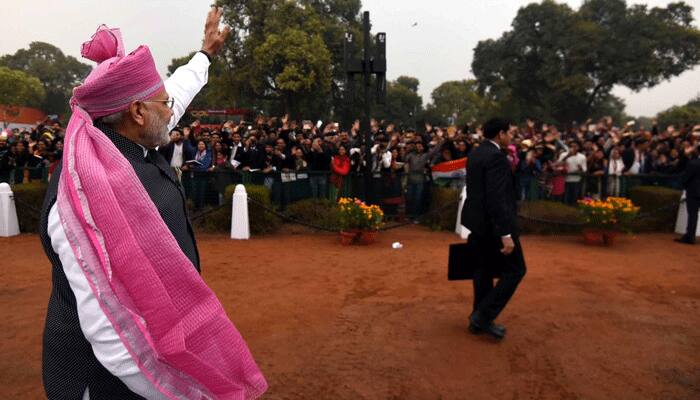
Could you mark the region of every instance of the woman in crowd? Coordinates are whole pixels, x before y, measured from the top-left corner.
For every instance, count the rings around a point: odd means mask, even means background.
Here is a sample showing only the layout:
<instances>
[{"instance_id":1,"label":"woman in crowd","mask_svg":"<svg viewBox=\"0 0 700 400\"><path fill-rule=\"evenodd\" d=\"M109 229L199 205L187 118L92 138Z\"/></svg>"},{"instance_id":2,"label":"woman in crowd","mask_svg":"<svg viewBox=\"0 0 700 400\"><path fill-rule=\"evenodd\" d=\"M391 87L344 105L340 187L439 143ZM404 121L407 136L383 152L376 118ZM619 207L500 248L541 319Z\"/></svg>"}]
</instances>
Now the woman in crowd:
<instances>
[{"instance_id":1,"label":"woman in crowd","mask_svg":"<svg viewBox=\"0 0 700 400\"><path fill-rule=\"evenodd\" d=\"M205 173L211 168L212 162L212 155L207 149L206 143L202 140L197 141L197 149L194 160L191 164L191 175L193 183L193 199L195 208L198 209L203 207L205 203L205 199L208 180L209 176Z\"/></svg>"},{"instance_id":2,"label":"woman in crowd","mask_svg":"<svg viewBox=\"0 0 700 400\"><path fill-rule=\"evenodd\" d=\"M549 162L550 166L549 168L551 172L550 179L551 190L550 197L553 200L562 202L564 201L565 187L565 180L567 173L566 163L563 161L558 161L554 160ZM560 153L564 153L561 150Z\"/></svg>"},{"instance_id":3,"label":"woman in crowd","mask_svg":"<svg viewBox=\"0 0 700 400\"><path fill-rule=\"evenodd\" d=\"M337 154L332 157L331 164L332 173L330 179L330 196L332 200L337 201L339 191L344 196L346 195L345 184L345 177L349 174L351 167L351 162L349 156L348 156L346 147L341 145L337 150Z\"/></svg>"},{"instance_id":4,"label":"woman in crowd","mask_svg":"<svg viewBox=\"0 0 700 400\"><path fill-rule=\"evenodd\" d=\"M215 187L218 194L218 204L221 205L225 202L224 196L226 188L229 185L233 182L233 167L229 161L228 147L220 141L215 141L212 147L212 164L209 171L214 173Z\"/></svg>"},{"instance_id":5,"label":"woman in crowd","mask_svg":"<svg viewBox=\"0 0 700 400\"><path fill-rule=\"evenodd\" d=\"M624 163L622 159L619 151L617 148L613 148L610 155L610 159L608 163L607 172L607 196L620 196L621 177L625 168Z\"/></svg>"},{"instance_id":6,"label":"woman in crowd","mask_svg":"<svg viewBox=\"0 0 700 400\"><path fill-rule=\"evenodd\" d=\"M294 164L294 171L297 172L308 171L309 167L308 162L304 158L304 153L301 147L297 146L293 146L291 150L291 154L293 158Z\"/></svg>"}]
</instances>

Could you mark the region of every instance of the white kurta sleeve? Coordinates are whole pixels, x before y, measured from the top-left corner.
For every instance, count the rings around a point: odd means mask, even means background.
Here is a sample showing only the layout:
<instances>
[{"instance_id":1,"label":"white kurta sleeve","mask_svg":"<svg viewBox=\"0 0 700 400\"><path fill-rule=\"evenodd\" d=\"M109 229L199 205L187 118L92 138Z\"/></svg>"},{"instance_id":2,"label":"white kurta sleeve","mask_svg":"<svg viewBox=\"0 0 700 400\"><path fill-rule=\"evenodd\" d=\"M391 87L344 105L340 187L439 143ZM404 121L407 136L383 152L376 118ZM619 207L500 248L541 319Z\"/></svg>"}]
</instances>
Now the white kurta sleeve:
<instances>
[{"instance_id":1,"label":"white kurta sleeve","mask_svg":"<svg viewBox=\"0 0 700 400\"><path fill-rule=\"evenodd\" d=\"M50 210L48 221L48 234L51 240L52 247L59 257L65 274L76 299L77 311L82 332L90 344L97 359L109 372L117 377L132 391L148 399L167 399L143 375L123 344L113 326L100 307L97 299L91 289L86 278L75 257L60 220L57 203Z\"/></svg>"},{"instance_id":2,"label":"white kurta sleeve","mask_svg":"<svg viewBox=\"0 0 700 400\"><path fill-rule=\"evenodd\" d=\"M193 99L208 81L208 70L210 63L206 55L198 51L186 65L179 67L164 83L165 88L170 97L174 99L173 114L168 127L169 131L174 128L184 114L187 108Z\"/></svg>"}]
</instances>

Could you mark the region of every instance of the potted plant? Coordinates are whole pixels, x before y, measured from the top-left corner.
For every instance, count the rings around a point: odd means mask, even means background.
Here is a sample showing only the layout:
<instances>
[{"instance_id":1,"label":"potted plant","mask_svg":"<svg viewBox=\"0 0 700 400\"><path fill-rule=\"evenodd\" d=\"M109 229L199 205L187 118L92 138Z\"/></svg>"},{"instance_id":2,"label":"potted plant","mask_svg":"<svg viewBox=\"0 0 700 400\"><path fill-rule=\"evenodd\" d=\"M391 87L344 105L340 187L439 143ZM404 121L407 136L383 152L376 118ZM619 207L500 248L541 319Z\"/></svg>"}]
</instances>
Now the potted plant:
<instances>
[{"instance_id":1,"label":"potted plant","mask_svg":"<svg viewBox=\"0 0 700 400\"><path fill-rule=\"evenodd\" d=\"M614 240L618 233L626 228L631 220L635 217L639 210L629 199L617 197L609 197L605 200L598 200L591 198L585 198L578 201L579 210L584 220L585 226L582 232L584 237L584 241L588 244L601 244L609 246L613 244Z\"/></svg>"},{"instance_id":2,"label":"potted plant","mask_svg":"<svg viewBox=\"0 0 700 400\"><path fill-rule=\"evenodd\" d=\"M384 215L380 207L375 205L370 206L358 199L352 198L341 198L338 202L341 230L340 235L342 244L346 245L355 244L370 244L376 241L379 229L382 225Z\"/></svg>"}]
</instances>

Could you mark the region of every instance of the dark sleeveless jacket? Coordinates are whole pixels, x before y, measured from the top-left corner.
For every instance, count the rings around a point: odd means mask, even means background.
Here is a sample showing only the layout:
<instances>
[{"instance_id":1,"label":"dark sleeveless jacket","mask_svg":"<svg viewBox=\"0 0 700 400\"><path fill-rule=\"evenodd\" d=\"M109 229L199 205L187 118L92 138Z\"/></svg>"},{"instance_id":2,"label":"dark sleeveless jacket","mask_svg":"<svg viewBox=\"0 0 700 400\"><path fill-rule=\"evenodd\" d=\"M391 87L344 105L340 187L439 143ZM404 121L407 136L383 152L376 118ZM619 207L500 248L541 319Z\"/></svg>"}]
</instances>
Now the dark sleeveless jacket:
<instances>
[{"instance_id":1,"label":"dark sleeveless jacket","mask_svg":"<svg viewBox=\"0 0 700 400\"><path fill-rule=\"evenodd\" d=\"M90 400L115 399L141 399L100 364L80 328L75 297L71 289L58 256L53 250L47 231L49 213L56 200L58 184L62 168L60 164L52 175L42 209L40 231L41 242L52 265L52 289L48 305L43 341L43 382L48 399L82 399L85 389L89 387ZM113 142L131 164L140 180L181 249L199 271L199 257L192 227L187 215L184 191L165 159L156 150L150 150L146 158L140 146L119 134L107 126L97 125Z\"/></svg>"}]
</instances>

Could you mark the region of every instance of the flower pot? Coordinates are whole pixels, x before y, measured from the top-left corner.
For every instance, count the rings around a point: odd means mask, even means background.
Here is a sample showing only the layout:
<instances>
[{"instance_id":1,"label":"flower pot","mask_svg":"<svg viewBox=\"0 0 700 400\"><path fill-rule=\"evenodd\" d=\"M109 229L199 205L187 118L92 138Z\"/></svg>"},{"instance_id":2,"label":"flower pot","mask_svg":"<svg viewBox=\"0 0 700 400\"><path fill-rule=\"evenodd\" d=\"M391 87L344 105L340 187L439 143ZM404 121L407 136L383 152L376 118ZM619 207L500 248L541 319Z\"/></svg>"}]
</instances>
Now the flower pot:
<instances>
[{"instance_id":1,"label":"flower pot","mask_svg":"<svg viewBox=\"0 0 700 400\"><path fill-rule=\"evenodd\" d=\"M377 239L379 232L375 230L371 231L362 231L360 234L360 238L359 242L363 245L367 245L375 243Z\"/></svg>"},{"instance_id":2,"label":"flower pot","mask_svg":"<svg viewBox=\"0 0 700 400\"><path fill-rule=\"evenodd\" d=\"M582 232L584 239L585 244L590 245L608 246L612 246L619 232L615 231L608 230L590 229L584 229Z\"/></svg>"},{"instance_id":3,"label":"flower pot","mask_svg":"<svg viewBox=\"0 0 700 400\"><path fill-rule=\"evenodd\" d=\"M341 231L339 232L340 236L341 244L346 246L351 245L357 242L360 232L356 231Z\"/></svg>"},{"instance_id":4,"label":"flower pot","mask_svg":"<svg viewBox=\"0 0 700 400\"><path fill-rule=\"evenodd\" d=\"M588 245L604 245L604 232L600 230L592 229L582 229L583 239L584 237L584 243Z\"/></svg>"},{"instance_id":5,"label":"flower pot","mask_svg":"<svg viewBox=\"0 0 700 400\"><path fill-rule=\"evenodd\" d=\"M618 234L618 232L614 231L605 231L603 234L603 241L605 246L612 246L614 243L614 241Z\"/></svg>"}]
</instances>

